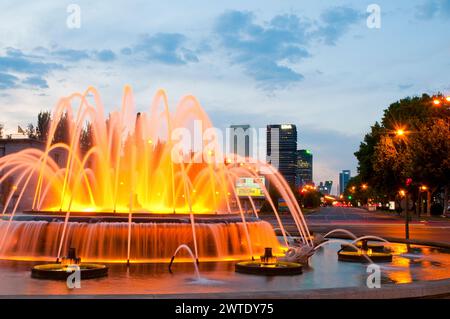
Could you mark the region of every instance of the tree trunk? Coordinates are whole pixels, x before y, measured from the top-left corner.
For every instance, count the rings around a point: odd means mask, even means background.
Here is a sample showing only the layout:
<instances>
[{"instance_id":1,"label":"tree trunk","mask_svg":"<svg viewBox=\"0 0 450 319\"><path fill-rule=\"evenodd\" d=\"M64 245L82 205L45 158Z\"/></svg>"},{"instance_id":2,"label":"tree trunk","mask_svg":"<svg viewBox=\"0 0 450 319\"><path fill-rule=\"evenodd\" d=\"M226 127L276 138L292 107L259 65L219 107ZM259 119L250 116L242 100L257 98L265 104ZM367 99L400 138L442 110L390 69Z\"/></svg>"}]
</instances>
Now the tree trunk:
<instances>
[{"instance_id":1,"label":"tree trunk","mask_svg":"<svg viewBox=\"0 0 450 319\"><path fill-rule=\"evenodd\" d=\"M427 190L427 216L430 217L431 213L431 191L429 190Z\"/></svg>"},{"instance_id":2,"label":"tree trunk","mask_svg":"<svg viewBox=\"0 0 450 319\"><path fill-rule=\"evenodd\" d=\"M448 186L447 184L444 188L443 206L443 211L442 215L445 216L446 216L448 207Z\"/></svg>"},{"instance_id":3,"label":"tree trunk","mask_svg":"<svg viewBox=\"0 0 450 319\"><path fill-rule=\"evenodd\" d=\"M410 195L408 192L405 197L406 204L405 207L406 207L405 212L405 237L408 241L410 237L409 230L409 199Z\"/></svg>"}]
</instances>

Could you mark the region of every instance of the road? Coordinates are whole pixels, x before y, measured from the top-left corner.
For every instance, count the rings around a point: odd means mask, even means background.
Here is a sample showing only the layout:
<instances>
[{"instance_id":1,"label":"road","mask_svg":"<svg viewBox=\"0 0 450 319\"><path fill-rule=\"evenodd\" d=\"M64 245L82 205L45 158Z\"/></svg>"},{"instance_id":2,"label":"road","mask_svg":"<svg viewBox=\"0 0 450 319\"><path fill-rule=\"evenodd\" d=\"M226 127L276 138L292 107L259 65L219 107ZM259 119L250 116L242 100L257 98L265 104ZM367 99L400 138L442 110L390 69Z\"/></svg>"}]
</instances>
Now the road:
<instances>
[{"instance_id":1,"label":"road","mask_svg":"<svg viewBox=\"0 0 450 319\"><path fill-rule=\"evenodd\" d=\"M317 211L305 216L308 226L313 232L324 233L337 228L343 228L352 232L357 236L368 235L373 235L392 238L405 238L405 231L404 218L396 216L395 214L386 212L368 212L366 209L341 207L323 207ZM410 222L410 239L450 243L450 220L415 220ZM289 216L283 216L283 224L287 226L287 230L295 233L295 225ZM268 216L266 219L275 225L276 219Z\"/></svg>"}]
</instances>

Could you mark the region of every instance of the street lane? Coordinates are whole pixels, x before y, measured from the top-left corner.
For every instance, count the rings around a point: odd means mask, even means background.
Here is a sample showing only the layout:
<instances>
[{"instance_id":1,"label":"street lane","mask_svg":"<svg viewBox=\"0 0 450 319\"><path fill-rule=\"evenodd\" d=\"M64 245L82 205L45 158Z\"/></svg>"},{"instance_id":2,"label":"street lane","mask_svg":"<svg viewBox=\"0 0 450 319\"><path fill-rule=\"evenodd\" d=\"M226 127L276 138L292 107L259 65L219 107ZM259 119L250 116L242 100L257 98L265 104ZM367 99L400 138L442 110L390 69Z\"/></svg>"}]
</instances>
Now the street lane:
<instances>
[{"instance_id":1,"label":"street lane","mask_svg":"<svg viewBox=\"0 0 450 319\"><path fill-rule=\"evenodd\" d=\"M388 212L368 212L366 209L341 207L322 207L316 212L311 213L305 216L305 218L310 230L317 233L324 233L337 228L343 228L352 232L357 236L372 235L383 237L405 238L405 231L404 218ZM410 239L436 241L450 243L450 221L445 220L421 221L414 220L410 224ZM296 227L291 217L287 215L282 215L283 223L289 232L296 233ZM277 227L277 223L275 218L271 216L264 216L263 219L267 220Z\"/></svg>"}]
</instances>

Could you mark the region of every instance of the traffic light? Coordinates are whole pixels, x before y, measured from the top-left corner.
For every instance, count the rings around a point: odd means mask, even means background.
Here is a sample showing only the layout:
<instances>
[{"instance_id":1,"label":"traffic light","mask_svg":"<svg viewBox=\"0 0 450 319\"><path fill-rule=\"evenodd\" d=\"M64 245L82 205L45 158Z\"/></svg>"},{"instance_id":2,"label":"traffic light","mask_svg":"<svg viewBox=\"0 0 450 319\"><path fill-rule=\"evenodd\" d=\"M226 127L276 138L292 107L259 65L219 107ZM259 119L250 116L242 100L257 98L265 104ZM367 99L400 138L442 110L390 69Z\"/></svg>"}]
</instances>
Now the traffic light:
<instances>
[{"instance_id":1,"label":"traffic light","mask_svg":"<svg viewBox=\"0 0 450 319\"><path fill-rule=\"evenodd\" d=\"M407 178L406 181L406 186L410 186L411 185L413 181L412 178Z\"/></svg>"},{"instance_id":2,"label":"traffic light","mask_svg":"<svg viewBox=\"0 0 450 319\"><path fill-rule=\"evenodd\" d=\"M350 196L349 194L348 199L351 200L352 198L351 194Z\"/></svg>"}]
</instances>

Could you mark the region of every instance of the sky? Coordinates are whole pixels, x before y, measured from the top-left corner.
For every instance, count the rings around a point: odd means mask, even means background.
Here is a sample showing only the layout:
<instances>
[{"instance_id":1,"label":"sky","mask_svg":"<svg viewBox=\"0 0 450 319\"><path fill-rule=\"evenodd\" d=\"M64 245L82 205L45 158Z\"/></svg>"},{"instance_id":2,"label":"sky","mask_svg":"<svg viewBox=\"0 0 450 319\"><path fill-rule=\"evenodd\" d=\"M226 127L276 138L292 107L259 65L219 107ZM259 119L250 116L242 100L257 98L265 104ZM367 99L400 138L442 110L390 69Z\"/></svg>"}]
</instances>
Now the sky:
<instances>
[{"instance_id":1,"label":"sky","mask_svg":"<svg viewBox=\"0 0 450 319\"><path fill-rule=\"evenodd\" d=\"M339 170L350 169L355 175L357 162L353 154L372 124L382 117L383 110L398 99L423 93L450 92L450 0L344 1L303 1L299 0L267 1L97 1L16 1L2 0L0 4L0 123L5 125L7 133L36 120L38 111L52 109L60 97L83 91L91 85L98 89L107 110L114 110L120 105L124 84L132 85L138 111L147 109L157 89L163 88L167 91L172 109L184 95L194 94L217 127L224 128L232 124L248 124L261 129L268 124L291 123L297 125L299 148L311 149L314 155L314 182L333 180L336 193ZM372 12L366 11L372 3L380 8L379 28L369 27L367 21ZM79 12L79 21L73 15Z\"/></svg>"}]
</instances>

